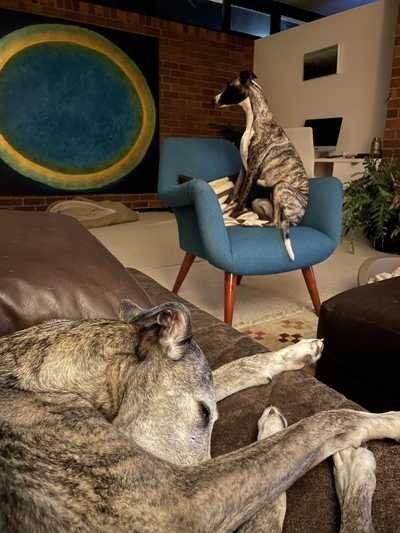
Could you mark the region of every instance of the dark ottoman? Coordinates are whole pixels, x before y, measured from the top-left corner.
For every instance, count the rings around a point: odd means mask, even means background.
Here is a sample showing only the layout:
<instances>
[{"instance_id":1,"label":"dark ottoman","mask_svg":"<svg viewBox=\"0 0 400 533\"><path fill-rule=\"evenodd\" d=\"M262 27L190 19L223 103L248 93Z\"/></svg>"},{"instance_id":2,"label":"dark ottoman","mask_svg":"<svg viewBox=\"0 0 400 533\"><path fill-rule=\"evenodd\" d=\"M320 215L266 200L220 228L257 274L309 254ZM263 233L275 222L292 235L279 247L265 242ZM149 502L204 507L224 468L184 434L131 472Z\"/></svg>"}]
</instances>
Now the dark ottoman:
<instances>
[{"instance_id":1,"label":"dark ottoman","mask_svg":"<svg viewBox=\"0 0 400 533\"><path fill-rule=\"evenodd\" d=\"M323 355L317 366L317 378L369 410L377 412L400 409L400 278L394 278L347 291L332 298L322 304L318 327L318 337L326 339Z\"/></svg>"}]
</instances>

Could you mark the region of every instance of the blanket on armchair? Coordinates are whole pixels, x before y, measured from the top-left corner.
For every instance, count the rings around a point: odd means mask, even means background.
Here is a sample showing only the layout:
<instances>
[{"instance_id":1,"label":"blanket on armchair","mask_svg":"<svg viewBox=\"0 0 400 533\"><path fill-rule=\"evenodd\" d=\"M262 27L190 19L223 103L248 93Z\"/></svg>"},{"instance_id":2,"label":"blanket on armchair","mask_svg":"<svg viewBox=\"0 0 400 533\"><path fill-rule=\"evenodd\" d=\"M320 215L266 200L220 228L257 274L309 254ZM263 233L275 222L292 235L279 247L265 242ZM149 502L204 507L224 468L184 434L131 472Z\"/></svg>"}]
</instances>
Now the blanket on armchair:
<instances>
[{"instance_id":1,"label":"blanket on armchair","mask_svg":"<svg viewBox=\"0 0 400 533\"><path fill-rule=\"evenodd\" d=\"M229 199L234 187L234 183L231 177L227 176L208 181L208 184L213 190L217 197L223 214L224 224L226 227L235 226L246 226L271 227L271 221L260 219L259 215L250 209L246 208L235 218L230 215L236 207L236 202ZM189 177L181 175L179 178L180 184L193 179Z\"/></svg>"}]
</instances>

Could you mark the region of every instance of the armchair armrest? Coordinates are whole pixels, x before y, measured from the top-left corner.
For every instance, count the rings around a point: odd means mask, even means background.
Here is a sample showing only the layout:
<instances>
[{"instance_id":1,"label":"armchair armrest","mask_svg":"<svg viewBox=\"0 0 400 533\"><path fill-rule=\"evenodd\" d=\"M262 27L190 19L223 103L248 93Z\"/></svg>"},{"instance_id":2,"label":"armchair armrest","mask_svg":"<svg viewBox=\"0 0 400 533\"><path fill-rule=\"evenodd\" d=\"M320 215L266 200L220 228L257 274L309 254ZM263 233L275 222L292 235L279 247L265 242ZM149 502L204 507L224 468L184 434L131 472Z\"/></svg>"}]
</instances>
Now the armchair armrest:
<instances>
[{"instance_id":1,"label":"armchair armrest","mask_svg":"<svg viewBox=\"0 0 400 533\"><path fill-rule=\"evenodd\" d=\"M193 206L195 210L198 226L203 246L207 256L205 257L209 262L221 268L227 268L227 265L231 264L232 258L230 243L223 219L223 215L216 195L207 182L200 179L194 179L183 184L172 187L159 193L160 199L172 208L179 217L180 208L189 206Z\"/></svg>"},{"instance_id":2,"label":"armchair armrest","mask_svg":"<svg viewBox=\"0 0 400 533\"><path fill-rule=\"evenodd\" d=\"M194 205L196 193L200 193L203 189L202 183L207 186L207 183L197 179L191 179L190 181L180 184L178 184L165 190L159 190L159 196L162 201L172 208Z\"/></svg>"},{"instance_id":3,"label":"armchair armrest","mask_svg":"<svg viewBox=\"0 0 400 533\"><path fill-rule=\"evenodd\" d=\"M330 237L337 246L341 240L342 230L343 188L342 184L336 177L319 177L310 179L310 190L309 203L303 220L301 224L318 230Z\"/></svg>"}]
</instances>

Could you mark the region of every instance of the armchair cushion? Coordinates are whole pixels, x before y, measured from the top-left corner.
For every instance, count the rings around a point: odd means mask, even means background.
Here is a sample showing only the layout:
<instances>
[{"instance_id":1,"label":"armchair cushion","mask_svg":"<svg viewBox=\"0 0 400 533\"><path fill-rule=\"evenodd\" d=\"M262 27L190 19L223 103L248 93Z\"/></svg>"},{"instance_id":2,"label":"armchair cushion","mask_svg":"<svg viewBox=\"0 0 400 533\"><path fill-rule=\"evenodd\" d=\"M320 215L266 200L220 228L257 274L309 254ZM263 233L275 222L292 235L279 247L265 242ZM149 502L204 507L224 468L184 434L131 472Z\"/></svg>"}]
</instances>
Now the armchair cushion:
<instances>
[{"instance_id":1,"label":"armchair cushion","mask_svg":"<svg viewBox=\"0 0 400 533\"><path fill-rule=\"evenodd\" d=\"M316 264L327 258L336 249L336 243L325 234L313 228L304 226L292 227L290 231L290 237L296 260L291 261L283 244L281 231L275 228L240 227L236 226L227 229L232 251L231 272L242 275L258 275L280 273L304 268L312 264Z\"/></svg>"}]
</instances>

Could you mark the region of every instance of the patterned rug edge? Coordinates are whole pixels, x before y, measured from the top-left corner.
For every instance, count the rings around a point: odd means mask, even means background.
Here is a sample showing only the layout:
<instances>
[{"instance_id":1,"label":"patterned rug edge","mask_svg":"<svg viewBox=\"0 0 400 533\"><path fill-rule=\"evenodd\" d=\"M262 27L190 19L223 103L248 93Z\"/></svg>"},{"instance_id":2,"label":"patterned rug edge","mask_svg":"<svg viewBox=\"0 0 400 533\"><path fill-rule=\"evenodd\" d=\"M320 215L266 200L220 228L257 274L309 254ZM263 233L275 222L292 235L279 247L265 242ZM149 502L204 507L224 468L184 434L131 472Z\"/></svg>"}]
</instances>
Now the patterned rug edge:
<instances>
[{"instance_id":1,"label":"patterned rug edge","mask_svg":"<svg viewBox=\"0 0 400 533\"><path fill-rule=\"evenodd\" d=\"M258 321L252 324L244 324L237 327L240 332L249 336L266 347L271 350L276 350L297 342L305 338L315 338L317 330L318 318L312 311L305 309L293 313L283 314L279 317L271 318L265 321Z\"/></svg>"}]
</instances>

